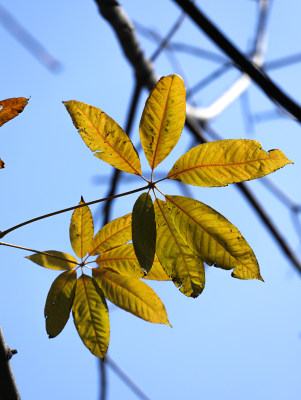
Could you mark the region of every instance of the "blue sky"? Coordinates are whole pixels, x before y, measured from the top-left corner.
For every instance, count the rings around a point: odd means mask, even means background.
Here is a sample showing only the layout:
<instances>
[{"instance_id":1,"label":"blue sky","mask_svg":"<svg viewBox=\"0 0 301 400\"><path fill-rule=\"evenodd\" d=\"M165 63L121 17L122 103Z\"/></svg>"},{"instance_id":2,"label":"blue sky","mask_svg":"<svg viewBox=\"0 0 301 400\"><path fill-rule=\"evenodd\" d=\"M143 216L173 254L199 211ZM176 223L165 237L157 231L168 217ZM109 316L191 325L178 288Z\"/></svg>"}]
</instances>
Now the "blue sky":
<instances>
[{"instance_id":1,"label":"blue sky","mask_svg":"<svg viewBox=\"0 0 301 400\"><path fill-rule=\"evenodd\" d=\"M145 392L153 400L167 398L245 399L300 399L301 307L300 277L237 190L229 186L224 188L190 188L192 196L216 209L237 226L256 254L265 283L258 281L242 281L231 278L230 272L211 267L206 269L206 288L198 299L185 298L171 283L150 283L165 304L172 327L150 324L112 306L110 315L111 331L109 355ZM77 204L82 194L87 202L105 196L112 168L93 156L74 128L62 102L73 99L99 107L124 127L134 82L132 69L124 58L115 36L108 24L100 17L93 1L45 2L6 0L1 3L62 65L61 73L53 74L42 65L1 25L2 61L0 66L1 82L1 99L21 96L30 98L29 104L21 115L1 128L0 155L7 167L1 171L1 189L0 230L5 229L33 217ZM71 317L63 332L56 339L48 340L43 313L47 293L57 273L37 266L24 258L29 253L1 246L0 323L9 346L18 350L11 362L22 399L99 398L98 360L85 348L78 336ZM248 138L259 140L265 150L280 148L294 163L271 175L271 180L281 187L296 203L300 202L300 126L294 121L284 118L255 124L252 132L246 133L240 101L236 101L212 122L211 126L225 138ZM252 1L227 1L196 2L243 51L250 48L256 23L256 4ZM266 57L267 61L297 53L299 49L301 3L296 0L274 2L269 20L269 37ZM6 236L5 242L40 250L56 249L72 254L69 238L70 212L23 227ZM172 1L132 1L122 3L131 18L165 36L180 13ZM286 207L273 196L260 182L253 181L248 183L297 255L301 256L299 238ZM185 74L187 87L199 81L215 69L219 64L179 52L178 57ZM300 103L300 63L271 71L270 76L288 93ZM214 46L187 18L173 39L219 53ZM196 94L195 101L202 106L208 105L226 89L240 74L232 69L223 78ZM108 400L137 398L113 372L108 368ZM251 112L273 110L273 105L253 84L248 91ZM178 157L194 143L185 129L180 141L170 156L160 166L159 171L168 171ZM180 73L180 69L169 63L168 57L162 53L154 65L158 76ZM114 218L130 212L137 195L115 201L113 212ZM144 90L140 101L132 135L134 144L138 143L138 128L140 116L148 93ZM146 37L138 36L147 56L153 53L157 45ZM143 182L122 180L119 191L132 190ZM172 182L161 186L169 194L183 194L178 185ZM147 168L146 158L141 154L143 169ZM101 209L96 206L92 210L96 217Z\"/></svg>"}]
</instances>

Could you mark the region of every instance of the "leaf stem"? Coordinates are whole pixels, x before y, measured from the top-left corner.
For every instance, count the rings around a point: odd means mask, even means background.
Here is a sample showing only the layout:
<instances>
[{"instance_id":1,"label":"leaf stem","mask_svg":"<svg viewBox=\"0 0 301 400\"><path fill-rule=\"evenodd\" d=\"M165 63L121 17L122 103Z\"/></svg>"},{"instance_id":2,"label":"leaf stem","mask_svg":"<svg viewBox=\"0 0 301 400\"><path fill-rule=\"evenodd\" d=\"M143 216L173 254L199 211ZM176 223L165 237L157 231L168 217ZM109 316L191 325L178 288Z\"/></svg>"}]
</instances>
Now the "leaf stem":
<instances>
[{"instance_id":1,"label":"leaf stem","mask_svg":"<svg viewBox=\"0 0 301 400\"><path fill-rule=\"evenodd\" d=\"M104 198L99 199L89 202L82 204L81 204L64 209L60 210L40 216L26 221L21 223L6 230L2 232L0 232L0 238L2 238L7 234L26 225L37 221L46 218L60 214L66 212L79 208L90 205L98 203L116 198L124 196L138 192L149 188L150 187L149 183L147 186L141 187L133 190Z\"/></svg>"},{"instance_id":2,"label":"leaf stem","mask_svg":"<svg viewBox=\"0 0 301 400\"><path fill-rule=\"evenodd\" d=\"M50 254L49 253L40 251L25 247L20 246L7 243L3 242L0 241L0 245L2 245L19 249L29 251L36 253L41 254L58 259L65 261L67 260L65 258ZM69 262L77 265L80 263L70 260L67 261Z\"/></svg>"}]
</instances>

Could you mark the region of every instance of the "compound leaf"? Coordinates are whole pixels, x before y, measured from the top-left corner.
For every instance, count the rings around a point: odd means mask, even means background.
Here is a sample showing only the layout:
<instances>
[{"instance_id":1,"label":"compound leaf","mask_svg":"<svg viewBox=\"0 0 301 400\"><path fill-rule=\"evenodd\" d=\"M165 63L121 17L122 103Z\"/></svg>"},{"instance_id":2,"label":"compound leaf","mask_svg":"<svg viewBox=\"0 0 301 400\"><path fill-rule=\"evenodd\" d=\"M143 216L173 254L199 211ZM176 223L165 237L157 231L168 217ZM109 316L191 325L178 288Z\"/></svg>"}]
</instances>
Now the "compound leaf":
<instances>
[{"instance_id":1,"label":"compound leaf","mask_svg":"<svg viewBox=\"0 0 301 400\"><path fill-rule=\"evenodd\" d=\"M66 253L50 250L46 250L43 254L39 253L34 254L26 257L35 263L43 267L55 270L70 270L78 265L77 260L73 256Z\"/></svg>"},{"instance_id":2,"label":"compound leaf","mask_svg":"<svg viewBox=\"0 0 301 400\"><path fill-rule=\"evenodd\" d=\"M179 140L184 125L186 115L185 86L182 78L176 75L172 75L161 78L151 92L144 108L139 127L141 142L147 159L152 170L162 161L167 157Z\"/></svg>"},{"instance_id":3,"label":"compound leaf","mask_svg":"<svg viewBox=\"0 0 301 400\"><path fill-rule=\"evenodd\" d=\"M99 158L120 170L133 174L141 175L141 167L138 154L128 136L118 124L111 118L99 109L77 101L71 100L72 101L63 102L82 138L86 144L95 154L95 156Z\"/></svg>"},{"instance_id":4,"label":"compound leaf","mask_svg":"<svg viewBox=\"0 0 301 400\"><path fill-rule=\"evenodd\" d=\"M27 104L29 100L23 97L18 97L20 98L12 98L0 101L0 126L1 126L10 120L16 117L20 113L21 113Z\"/></svg>"},{"instance_id":5,"label":"compound leaf","mask_svg":"<svg viewBox=\"0 0 301 400\"><path fill-rule=\"evenodd\" d=\"M187 197L177 196L166 196L166 200L174 223L177 229L191 249L195 252L209 265L213 265L217 267L229 270L235 268L232 274L233 277L241 279L257 279L262 280L256 258L252 250L237 228L224 217L212 208L205 204Z\"/></svg>"},{"instance_id":6,"label":"compound leaf","mask_svg":"<svg viewBox=\"0 0 301 400\"><path fill-rule=\"evenodd\" d=\"M156 228L154 208L151 196L147 193L142 193L136 201L133 208L132 217L132 236L133 244L136 256L143 271L147 274L151 268L154 260L156 245Z\"/></svg>"},{"instance_id":7,"label":"compound leaf","mask_svg":"<svg viewBox=\"0 0 301 400\"><path fill-rule=\"evenodd\" d=\"M87 254L89 246L94 234L94 231L92 214L88 206L84 206L76 209L74 211L71 218L70 229L69 231L71 244L74 251L79 258L83 258ZM79 204L85 204L83 197Z\"/></svg>"},{"instance_id":8,"label":"compound leaf","mask_svg":"<svg viewBox=\"0 0 301 400\"><path fill-rule=\"evenodd\" d=\"M171 279L166 273L162 267L156 255L152 266L148 274L146 276L141 268L137 258L132 244L125 244L100 254L96 260L96 262L102 267L113 270L124 276L148 279L151 280L166 281Z\"/></svg>"},{"instance_id":9,"label":"compound leaf","mask_svg":"<svg viewBox=\"0 0 301 400\"><path fill-rule=\"evenodd\" d=\"M197 186L216 187L258 178L264 176L281 168L287 164L292 163L280 150L270 150L268 153L261 149L261 144L257 141L245 139L233 139L231 140L221 140L202 144L191 149L178 159L168 174L166 178L177 180L189 184Z\"/></svg>"},{"instance_id":10,"label":"compound leaf","mask_svg":"<svg viewBox=\"0 0 301 400\"><path fill-rule=\"evenodd\" d=\"M72 308L74 322L79 335L86 347L97 357L104 358L107 352L109 341L110 332L108 308L102 291L90 276L83 274L77 281L74 301Z\"/></svg>"},{"instance_id":11,"label":"compound leaf","mask_svg":"<svg viewBox=\"0 0 301 400\"><path fill-rule=\"evenodd\" d=\"M119 307L147 321L154 323L160 323L170 325L167 318L167 314L164 305L154 291L147 285L137 278L124 276L112 270L100 267L101 268L93 269L93 277L103 291L106 298Z\"/></svg>"},{"instance_id":12,"label":"compound leaf","mask_svg":"<svg viewBox=\"0 0 301 400\"><path fill-rule=\"evenodd\" d=\"M59 275L54 281L48 293L44 313L46 320L46 330L50 338L54 338L61 332L68 321L75 293L76 277L76 273L75 269L70 271L67 271Z\"/></svg>"},{"instance_id":13,"label":"compound leaf","mask_svg":"<svg viewBox=\"0 0 301 400\"><path fill-rule=\"evenodd\" d=\"M187 296L196 297L203 291L205 284L205 273L203 261L191 250L183 239L179 234L174 224L166 203L160 199L156 199L154 206L156 218L157 232L157 239L156 252L161 264L169 276L171 276L174 282L177 286L181 286L180 290Z\"/></svg>"},{"instance_id":14,"label":"compound leaf","mask_svg":"<svg viewBox=\"0 0 301 400\"><path fill-rule=\"evenodd\" d=\"M94 237L89 247L89 255L96 255L113 248L124 244L128 242L132 239L132 215L131 213L114 220L105 225Z\"/></svg>"}]
</instances>

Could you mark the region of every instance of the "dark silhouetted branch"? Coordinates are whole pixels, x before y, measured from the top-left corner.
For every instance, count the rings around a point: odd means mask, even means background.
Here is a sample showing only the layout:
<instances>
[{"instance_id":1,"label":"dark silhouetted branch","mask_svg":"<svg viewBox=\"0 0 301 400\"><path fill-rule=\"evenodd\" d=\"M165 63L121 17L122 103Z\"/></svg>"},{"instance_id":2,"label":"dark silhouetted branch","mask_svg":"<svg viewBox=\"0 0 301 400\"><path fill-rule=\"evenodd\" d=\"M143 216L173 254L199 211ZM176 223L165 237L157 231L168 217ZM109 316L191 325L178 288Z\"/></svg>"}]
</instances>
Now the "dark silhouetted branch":
<instances>
[{"instance_id":1,"label":"dark silhouetted branch","mask_svg":"<svg viewBox=\"0 0 301 400\"><path fill-rule=\"evenodd\" d=\"M21 398L19 394L9 361L13 355L18 352L15 350L11 350L7 345L5 341L1 327L0 328L0 400L20 400Z\"/></svg>"},{"instance_id":2,"label":"dark silhouetted branch","mask_svg":"<svg viewBox=\"0 0 301 400\"><path fill-rule=\"evenodd\" d=\"M254 63L250 62L225 36L191 1L185 0L174 0L174 2L178 4L203 31L222 51L230 57L241 71L249 75L252 80L264 91L269 98L282 107L288 112L297 120L301 123L301 110L300 106L282 91L266 74L262 69L257 67Z\"/></svg>"}]
</instances>

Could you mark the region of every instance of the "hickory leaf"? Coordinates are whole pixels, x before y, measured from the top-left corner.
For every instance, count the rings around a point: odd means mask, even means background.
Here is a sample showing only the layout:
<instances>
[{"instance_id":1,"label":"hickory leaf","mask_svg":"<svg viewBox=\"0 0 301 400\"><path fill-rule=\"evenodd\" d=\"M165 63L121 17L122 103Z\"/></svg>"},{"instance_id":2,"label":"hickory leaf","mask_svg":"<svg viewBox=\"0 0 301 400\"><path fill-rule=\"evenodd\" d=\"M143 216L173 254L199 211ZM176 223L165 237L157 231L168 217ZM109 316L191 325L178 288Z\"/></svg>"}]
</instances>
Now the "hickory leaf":
<instances>
[{"instance_id":1,"label":"hickory leaf","mask_svg":"<svg viewBox=\"0 0 301 400\"><path fill-rule=\"evenodd\" d=\"M128 136L118 124L111 118L99 109L77 101L71 100L72 101L63 102L82 138L86 144L95 154L95 156L108 163L118 169L132 174L141 175L141 167L138 154Z\"/></svg>"},{"instance_id":2,"label":"hickory leaf","mask_svg":"<svg viewBox=\"0 0 301 400\"><path fill-rule=\"evenodd\" d=\"M86 347L97 357L104 358L106 354L109 343L110 330L108 309L107 306L106 301L101 290L91 277L84 274L77 280L74 302L73 303L72 310L74 322L79 335Z\"/></svg>"},{"instance_id":3,"label":"hickory leaf","mask_svg":"<svg viewBox=\"0 0 301 400\"><path fill-rule=\"evenodd\" d=\"M196 297L203 291L205 284L205 274L204 265L202 259L190 249L188 245L183 240L174 224L168 208L165 202L161 201L160 199L156 199L154 206L156 218L157 232L157 239L156 252L162 266L177 286L181 286L180 290L187 296Z\"/></svg>"},{"instance_id":4,"label":"hickory leaf","mask_svg":"<svg viewBox=\"0 0 301 400\"><path fill-rule=\"evenodd\" d=\"M69 318L69 316L73 302L75 293L76 277L76 273L75 269L70 271L67 271L59 275L54 281L50 289L47 297L46 302L44 313L46 320L46 330L50 338L56 337L63 329Z\"/></svg>"},{"instance_id":5,"label":"hickory leaf","mask_svg":"<svg viewBox=\"0 0 301 400\"><path fill-rule=\"evenodd\" d=\"M114 247L122 245L128 242L132 239L132 214L128 214L110 222L103 227L94 237L90 244L89 249L89 254L93 256L114 248Z\"/></svg>"},{"instance_id":6,"label":"hickory leaf","mask_svg":"<svg viewBox=\"0 0 301 400\"><path fill-rule=\"evenodd\" d=\"M87 254L89 246L94 234L94 230L92 214L88 206L75 209L72 215L71 220L69 232L70 234L70 241L73 249L76 254L79 258L83 258ZM83 197L79 204L85 204Z\"/></svg>"},{"instance_id":7,"label":"hickory leaf","mask_svg":"<svg viewBox=\"0 0 301 400\"><path fill-rule=\"evenodd\" d=\"M256 258L252 250L237 228L224 217L212 208L205 204L187 197L179 196L173 196L167 195L166 201L170 210L173 221L178 231L190 248L204 260L209 265L213 265L217 267L229 270L235 268L232 274L233 277L243 279L257 279L262 280Z\"/></svg>"},{"instance_id":8,"label":"hickory leaf","mask_svg":"<svg viewBox=\"0 0 301 400\"><path fill-rule=\"evenodd\" d=\"M126 244L117 247L113 249L107 251L100 254L96 260L96 263L105 268L113 270L124 276L148 279L151 280L166 281L171 279L166 273L162 267L156 255L155 256L153 264L150 270L146 276L141 268L137 258L132 244Z\"/></svg>"},{"instance_id":9,"label":"hickory leaf","mask_svg":"<svg viewBox=\"0 0 301 400\"><path fill-rule=\"evenodd\" d=\"M18 97L20 98L12 98L0 101L0 126L1 126L17 116L23 111L29 100L23 97Z\"/></svg>"},{"instance_id":10,"label":"hickory leaf","mask_svg":"<svg viewBox=\"0 0 301 400\"><path fill-rule=\"evenodd\" d=\"M72 256L66 253L51 250L47 250L42 254L38 253L25 257L29 259L33 262L43 267L55 270L70 270L77 266L77 260Z\"/></svg>"},{"instance_id":11,"label":"hickory leaf","mask_svg":"<svg viewBox=\"0 0 301 400\"><path fill-rule=\"evenodd\" d=\"M151 268L154 260L156 245L156 226L154 208L151 196L147 193L142 193L136 201L133 208L132 217L132 236L133 244L136 256L143 271L147 274Z\"/></svg>"},{"instance_id":12,"label":"hickory leaf","mask_svg":"<svg viewBox=\"0 0 301 400\"><path fill-rule=\"evenodd\" d=\"M270 150L268 153L261 149L261 145L258 141L243 139L234 139L230 140L220 140L202 144L193 148L180 157L169 172L166 178L177 180L187 184L210 187L219 186L225 186L232 183L236 183L261 177L275 171L292 162L279 150Z\"/></svg>"},{"instance_id":13,"label":"hickory leaf","mask_svg":"<svg viewBox=\"0 0 301 400\"><path fill-rule=\"evenodd\" d=\"M139 129L142 146L147 159L152 170L167 157L179 140L185 122L186 110L185 95L186 97L185 87L182 78L177 75L171 75L161 78L150 94L146 102L140 123Z\"/></svg>"},{"instance_id":14,"label":"hickory leaf","mask_svg":"<svg viewBox=\"0 0 301 400\"><path fill-rule=\"evenodd\" d=\"M147 321L154 323L158 323L170 325L168 321L166 311L164 305L154 291L148 286L137 278L124 276L112 270L101 267L93 270L93 277L103 291L106 298L119 307Z\"/></svg>"}]
</instances>

